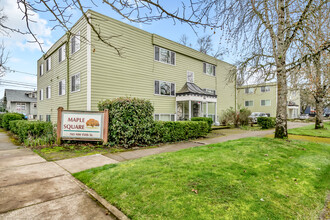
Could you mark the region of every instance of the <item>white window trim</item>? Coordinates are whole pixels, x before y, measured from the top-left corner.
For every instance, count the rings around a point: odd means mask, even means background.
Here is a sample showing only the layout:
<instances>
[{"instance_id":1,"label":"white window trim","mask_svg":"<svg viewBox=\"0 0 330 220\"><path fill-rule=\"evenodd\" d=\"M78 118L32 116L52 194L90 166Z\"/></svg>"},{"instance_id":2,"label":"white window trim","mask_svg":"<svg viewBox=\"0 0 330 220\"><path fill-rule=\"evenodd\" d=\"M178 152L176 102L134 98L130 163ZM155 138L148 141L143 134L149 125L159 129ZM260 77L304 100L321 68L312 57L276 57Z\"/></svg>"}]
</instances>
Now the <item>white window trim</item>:
<instances>
[{"instance_id":1,"label":"white window trim","mask_svg":"<svg viewBox=\"0 0 330 220\"><path fill-rule=\"evenodd\" d=\"M260 100L260 106L271 106L271 100L269 99L265 100ZM262 101L265 101L266 104L266 101L269 101L269 105L262 105Z\"/></svg>"},{"instance_id":2,"label":"white window trim","mask_svg":"<svg viewBox=\"0 0 330 220\"><path fill-rule=\"evenodd\" d=\"M51 56L50 56L46 59L46 71L49 72L52 68ZM49 68L48 70L47 68L48 66Z\"/></svg>"},{"instance_id":3,"label":"white window trim","mask_svg":"<svg viewBox=\"0 0 330 220\"><path fill-rule=\"evenodd\" d=\"M19 106L20 108L21 108L20 111L25 111L26 109L26 103L16 103L16 109L17 111ZM22 109L21 107L24 106L24 109Z\"/></svg>"},{"instance_id":4,"label":"white window trim","mask_svg":"<svg viewBox=\"0 0 330 220\"><path fill-rule=\"evenodd\" d=\"M80 73L79 73L72 75L70 78L70 92L73 93L79 92L81 88L81 78ZM77 75L78 75L79 75L80 81L79 79L80 83L79 90L72 91L72 77Z\"/></svg>"},{"instance_id":5,"label":"white window trim","mask_svg":"<svg viewBox=\"0 0 330 220\"><path fill-rule=\"evenodd\" d=\"M244 93L247 94L253 94L255 91L255 89L250 87L246 88L244 88ZM248 90L252 89L252 92L250 92L246 93L246 89L250 89Z\"/></svg>"},{"instance_id":6,"label":"white window trim","mask_svg":"<svg viewBox=\"0 0 330 220\"><path fill-rule=\"evenodd\" d=\"M79 51L81 47L81 46L80 31L78 31L75 35L74 34L70 40L70 51L72 55ZM72 38L76 38L74 37L78 37L80 42L79 43L79 47L77 50L75 47L75 50L76 51L72 52Z\"/></svg>"},{"instance_id":7,"label":"white window trim","mask_svg":"<svg viewBox=\"0 0 330 220\"><path fill-rule=\"evenodd\" d=\"M58 84L58 94L59 96L63 96L66 95L66 86L67 88L65 81L67 80L64 79L62 80L60 80ZM62 82L62 92L64 87L64 93L60 94L60 90L59 85L60 82ZM63 82L64 80L64 85L65 85L63 88Z\"/></svg>"},{"instance_id":8,"label":"white window trim","mask_svg":"<svg viewBox=\"0 0 330 220\"><path fill-rule=\"evenodd\" d=\"M171 82L160 80L154 80L154 82L157 81L159 82L159 94L155 94L155 87L154 90L154 95L158 96L171 97L176 97L176 84L177 83ZM174 85L174 95L163 95L161 94L161 90L160 88L161 82L164 82L172 84L173 83ZM155 86L155 83L154 84ZM170 92L171 94L171 91Z\"/></svg>"},{"instance_id":9,"label":"white window trim","mask_svg":"<svg viewBox=\"0 0 330 220\"><path fill-rule=\"evenodd\" d=\"M194 83L194 72L192 71L187 71L187 82L192 83ZM188 79L189 73L192 74L192 79L193 77L192 82L189 82Z\"/></svg>"},{"instance_id":10,"label":"white window trim","mask_svg":"<svg viewBox=\"0 0 330 220\"><path fill-rule=\"evenodd\" d=\"M43 99L43 92L44 94L43 89L40 89L39 92L39 101L42 101Z\"/></svg>"},{"instance_id":11,"label":"white window trim","mask_svg":"<svg viewBox=\"0 0 330 220\"><path fill-rule=\"evenodd\" d=\"M271 88L268 86L262 86L260 87L260 92L264 93L269 92L270 92ZM265 88L265 92L264 90L263 92L261 88L264 87L266 88L267 87L269 88L268 92Z\"/></svg>"},{"instance_id":12,"label":"white window trim","mask_svg":"<svg viewBox=\"0 0 330 220\"><path fill-rule=\"evenodd\" d=\"M39 72L40 70L39 75L39 76L43 76L44 74L44 68L43 63L41 63L39 69L40 67Z\"/></svg>"},{"instance_id":13,"label":"white window trim","mask_svg":"<svg viewBox=\"0 0 330 220\"><path fill-rule=\"evenodd\" d=\"M177 64L176 60L177 56L176 52L172 51L162 47L155 45L154 46L154 61L165 64L173 66L176 66L176 62ZM175 55L175 57L174 64L161 61L160 58L160 49L164 49L174 53ZM156 60L155 57L155 47L158 47L159 49L159 60Z\"/></svg>"},{"instance_id":14,"label":"white window trim","mask_svg":"<svg viewBox=\"0 0 330 220\"><path fill-rule=\"evenodd\" d=\"M208 74L206 70L205 69L205 73L203 68L203 70L203 74L208 76L215 77L216 77L216 72L212 73L215 75L212 75ZM216 67L215 65L205 62L203 62L203 66L204 64L204 63L208 65L211 65L212 67L213 72Z\"/></svg>"},{"instance_id":15,"label":"white window trim","mask_svg":"<svg viewBox=\"0 0 330 220\"><path fill-rule=\"evenodd\" d=\"M177 121L176 114L166 113L155 113L154 116L154 121L157 114L159 117L159 119L162 117L160 116L170 116L170 120L171 118L171 116L174 115L174 121ZM161 120L159 120L157 121L163 121ZM171 119L170 121L172 121Z\"/></svg>"},{"instance_id":16,"label":"white window trim","mask_svg":"<svg viewBox=\"0 0 330 220\"><path fill-rule=\"evenodd\" d=\"M60 54L60 49L62 49L62 60L58 62L61 63L64 61L65 61L66 57L66 45L65 44L61 46L58 51Z\"/></svg>"},{"instance_id":17,"label":"white window trim","mask_svg":"<svg viewBox=\"0 0 330 220\"><path fill-rule=\"evenodd\" d=\"M244 101L244 106L247 107L252 107L254 106L254 101L252 100L248 100ZM252 102L252 105L248 105L248 106L246 104L246 102Z\"/></svg>"},{"instance_id":18,"label":"white window trim","mask_svg":"<svg viewBox=\"0 0 330 220\"><path fill-rule=\"evenodd\" d=\"M47 86L46 89L46 99L50 99L51 97L51 86ZM48 98L47 96L48 93Z\"/></svg>"}]
</instances>

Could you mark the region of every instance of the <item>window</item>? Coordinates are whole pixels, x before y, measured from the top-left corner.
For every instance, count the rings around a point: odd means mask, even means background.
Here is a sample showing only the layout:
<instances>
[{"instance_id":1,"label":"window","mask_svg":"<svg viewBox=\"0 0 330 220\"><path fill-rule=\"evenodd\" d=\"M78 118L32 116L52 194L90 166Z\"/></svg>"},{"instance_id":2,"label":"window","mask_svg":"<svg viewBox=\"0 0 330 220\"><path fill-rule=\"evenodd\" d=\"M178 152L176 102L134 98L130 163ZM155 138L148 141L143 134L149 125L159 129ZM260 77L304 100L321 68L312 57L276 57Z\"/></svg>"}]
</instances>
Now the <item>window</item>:
<instances>
[{"instance_id":1,"label":"window","mask_svg":"<svg viewBox=\"0 0 330 220\"><path fill-rule=\"evenodd\" d=\"M252 106L253 106L253 101L245 101L245 107Z\"/></svg>"},{"instance_id":2,"label":"window","mask_svg":"<svg viewBox=\"0 0 330 220\"><path fill-rule=\"evenodd\" d=\"M46 88L46 97L47 99L51 98L51 87L49 86L47 87Z\"/></svg>"},{"instance_id":3,"label":"window","mask_svg":"<svg viewBox=\"0 0 330 220\"><path fill-rule=\"evenodd\" d=\"M79 50L80 48L80 33L79 31L76 35L71 38L71 54L73 54Z\"/></svg>"},{"instance_id":4,"label":"window","mask_svg":"<svg viewBox=\"0 0 330 220\"><path fill-rule=\"evenodd\" d=\"M51 121L51 115L46 115L46 121L49 122Z\"/></svg>"},{"instance_id":5,"label":"window","mask_svg":"<svg viewBox=\"0 0 330 220\"><path fill-rule=\"evenodd\" d=\"M72 76L71 77L71 92L75 92L80 91L80 73L76 74Z\"/></svg>"},{"instance_id":6,"label":"window","mask_svg":"<svg viewBox=\"0 0 330 220\"><path fill-rule=\"evenodd\" d=\"M154 47L155 51L155 60L158 61L169 64L174 65L175 65L175 59L176 53L166 49L156 46Z\"/></svg>"},{"instance_id":7,"label":"window","mask_svg":"<svg viewBox=\"0 0 330 220\"><path fill-rule=\"evenodd\" d=\"M24 111L26 108L26 103L17 103L16 106L16 110L19 111Z\"/></svg>"},{"instance_id":8,"label":"window","mask_svg":"<svg viewBox=\"0 0 330 220\"><path fill-rule=\"evenodd\" d=\"M37 103L34 103L33 106L35 108L37 108Z\"/></svg>"},{"instance_id":9,"label":"window","mask_svg":"<svg viewBox=\"0 0 330 220\"><path fill-rule=\"evenodd\" d=\"M59 95L62 96L60 95L65 95L66 87L65 80L61 80L60 82L59 80Z\"/></svg>"},{"instance_id":10,"label":"window","mask_svg":"<svg viewBox=\"0 0 330 220\"><path fill-rule=\"evenodd\" d=\"M39 69L39 73L41 77L43 74L43 64L40 64Z\"/></svg>"},{"instance_id":11,"label":"window","mask_svg":"<svg viewBox=\"0 0 330 220\"><path fill-rule=\"evenodd\" d=\"M51 57L49 57L46 61L46 71L47 71L51 70Z\"/></svg>"},{"instance_id":12,"label":"window","mask_svg":"<svg viewBox=\"0 0 330 220\"><path fill-rule=\"evenodd\" d=\"M268 86L261 86L260 89L261 87L261 92L269 92L270 91L270 87Z\"/></svg>"},{"instance_id":13,"label":"window","mask_svg":"<svg viewBox=\"0 0 330 220\"><path fill-rule=\"evenodd\" d=\"M175 84L173 83L162 81L160 81L156 80L155 83L155 94L162 95L171 96L175 96Z\"/></svg>"},{"instance_id":14,"label":"window","mask_svg":"<svg viewBox=\"0 0 330 220\"><path fill-rule=\"evenodd\" d=\"M254 89L252 88L245 88L245 93L248 94L254 93Z\"/></svg>"},{"instance_id":15,"label":"window","mask_svg":"<svg viewBox=\"0 0 330 220\"><path fill-rule=\"evenodd\" d=\"M154 115L155 121L175 121L175 114L156 114Z\"/></svg>"},{"instance_id":16,"label":"window","mask_svg":"<svg viewBox=\"0 0 330 220\"><path fill-rule=\"evenodd\" d=\"M213 95L216 95L216 91L211 89L203 89L204 91L209 93Z\"/></svg>"},{"instance_id":17,"label":"window","mask_svg":"<svg viewBox=\"0 0 330 220\"><path fill-rule=\"evenodd\" d=\"M43 121L43 115L39 115L39 121Z\"/></svg>"},{"instance_id":18,"label":"window","mask_svg":"<svg viewBox=\"0 0 330 220\"><path fill-rule=\"evenodd\" d=\"M187 72L187 82L192 83L194 83L194 72L188 71Z\"/></svg>"},{"instance_id":19,"label":"window","mask_svg":"<svg viewBox=\"0 0 330 220\"><path fill-rule=\"evenodd\" d=\"M204 73L211 76L215 76L215 68L217 68L213 65L208 63L203 63L203 73Z\"/></svg>"},{"instance_id":20,"label":"window","mask_svg":"<svg viewBox=\"0 0 330 220\"><path fill-rule=\"evenodd\" d=\"M63 62L61 61L65 60L66 54L65 53L66 49L65 51L65 45L64 45L60 47L58 53L59 51L58 57L59 55L59 62Z\"/></svg>"},{"instance_id":21,"label":"window","mask_svg":"<svg viewBox=\"0 0 330 220\"><path fill-rule=\"evenodd\" d=\"M40 89L39 94L39 100L43 100L43 89Z\"/></svg>"},{"instance_id":22,"label":"window","mask_svg":"<svg viewBox=\"0 0 330 220\"><path fill-rule=\"evenodd\" d=\"M269 100L261 100L261 106L270 106L271 105L271 101Z\"/></svg>"}]
</instances>

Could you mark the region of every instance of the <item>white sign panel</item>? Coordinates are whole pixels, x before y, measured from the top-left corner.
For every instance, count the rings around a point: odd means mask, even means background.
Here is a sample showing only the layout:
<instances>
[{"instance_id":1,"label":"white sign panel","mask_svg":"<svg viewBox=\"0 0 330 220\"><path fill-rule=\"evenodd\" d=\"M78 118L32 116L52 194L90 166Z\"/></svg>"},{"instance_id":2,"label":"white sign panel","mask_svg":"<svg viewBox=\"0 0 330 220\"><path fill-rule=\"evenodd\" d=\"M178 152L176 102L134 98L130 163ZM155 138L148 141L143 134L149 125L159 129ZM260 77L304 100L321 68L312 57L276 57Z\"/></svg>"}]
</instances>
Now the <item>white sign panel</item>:
<instances>
[{"instance_id":1,"label":"white sign panel","mask_svg":"<svg viewBox=\"0 0 330 220\"><path fill-rule=\"evenodd\" d=\"M103 139L103 131L104 113L100 112L70 112L62 111L61 132L61 136L64 140L65 138L72 139Z\"/></svg>"}]
</instances>

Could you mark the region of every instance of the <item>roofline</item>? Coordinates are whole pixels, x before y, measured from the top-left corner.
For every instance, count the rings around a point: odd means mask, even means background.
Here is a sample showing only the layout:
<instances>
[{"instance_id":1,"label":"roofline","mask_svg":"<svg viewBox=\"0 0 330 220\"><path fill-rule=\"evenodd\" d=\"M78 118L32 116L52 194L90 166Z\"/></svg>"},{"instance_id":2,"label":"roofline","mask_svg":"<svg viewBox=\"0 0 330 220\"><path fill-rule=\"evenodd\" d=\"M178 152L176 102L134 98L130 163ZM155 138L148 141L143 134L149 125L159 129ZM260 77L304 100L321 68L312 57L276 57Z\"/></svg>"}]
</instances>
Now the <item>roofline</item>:
<instances>
[{"instance_id":1,"label":"roofline","mask_svg":"<svg viewBox=\"0 0 330 220\"><path fill-rule=\"evenodd\" d=\"M269 86L276 86L277 84L277 82L268 82L270 83L265 83L253 84L249 85L237 86L237 89L250 88L256 87Z\"/></svg>"}]
</instances>

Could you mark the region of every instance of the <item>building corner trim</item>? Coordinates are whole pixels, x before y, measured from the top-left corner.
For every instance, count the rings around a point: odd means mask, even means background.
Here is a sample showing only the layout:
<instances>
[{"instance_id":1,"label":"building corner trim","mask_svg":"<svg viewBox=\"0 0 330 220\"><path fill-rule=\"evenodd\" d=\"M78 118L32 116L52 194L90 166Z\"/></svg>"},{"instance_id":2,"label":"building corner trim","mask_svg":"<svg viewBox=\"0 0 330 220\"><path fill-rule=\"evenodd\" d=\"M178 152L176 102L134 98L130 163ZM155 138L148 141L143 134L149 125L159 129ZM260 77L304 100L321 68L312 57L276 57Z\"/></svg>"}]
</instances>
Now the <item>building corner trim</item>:
<instances>
[{"instance_id":1,"label":"building corner trim","mask_svg":"<svg viewBox=\"0 0 330 220\"><path fill-rule=\"evenodd\" d=\"M89 22L87 22L87 47L86 51L87 55L87 107L87 111L91 111L91 27L89 23L91 22L90 14L86 15L88 16Z\"/></svg>"}]
</instances>

